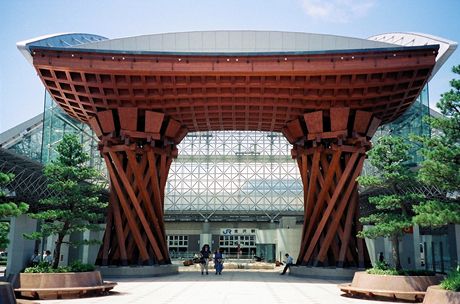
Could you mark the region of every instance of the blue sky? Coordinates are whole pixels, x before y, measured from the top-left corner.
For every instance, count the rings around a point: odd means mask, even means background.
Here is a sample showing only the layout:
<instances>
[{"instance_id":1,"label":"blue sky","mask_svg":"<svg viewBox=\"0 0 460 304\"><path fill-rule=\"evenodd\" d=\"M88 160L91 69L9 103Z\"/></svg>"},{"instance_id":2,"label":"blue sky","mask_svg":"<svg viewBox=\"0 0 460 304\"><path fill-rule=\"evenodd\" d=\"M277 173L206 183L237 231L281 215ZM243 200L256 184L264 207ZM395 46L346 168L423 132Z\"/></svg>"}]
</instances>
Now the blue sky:
<instances>
[{"instance_id":1,"label":"blue sky","mask_svg":"<svg viewBox=\"0 0 460 304\"><path fill-rule=\"evenodd\" d=\"M47 34L65 32L84 32L102 35L110 38L155 33L198 30L239 29L294 31L331 34L364 38L377 34L397 31L426 33L460 42L460 0L454 0L309 0L229 0L225 1L215 0L166 1L114 0L59 0L1 0L0 8L0 133L42 112L44 89L34 70L16 48L16 42ZM451 71L451 67L460 63L460 52L458 49L430 83L430 102L433 106L439 98L439 95L449 89L448 81L456 76Z\"/></svg>"}]
</instances>

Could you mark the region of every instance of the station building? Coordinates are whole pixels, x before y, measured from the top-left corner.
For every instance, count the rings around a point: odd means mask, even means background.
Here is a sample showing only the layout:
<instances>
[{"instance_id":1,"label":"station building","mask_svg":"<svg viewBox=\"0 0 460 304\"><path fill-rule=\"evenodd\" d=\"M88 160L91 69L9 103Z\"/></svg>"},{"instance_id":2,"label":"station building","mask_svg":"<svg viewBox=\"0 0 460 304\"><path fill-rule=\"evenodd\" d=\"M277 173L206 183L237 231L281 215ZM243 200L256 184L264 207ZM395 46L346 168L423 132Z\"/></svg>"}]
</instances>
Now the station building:
<instances>
[{"instance_id":1,"label":"station building","mask_svg":"<svg viewBox=\"0 0 460 304\"><path fill-rule=\"evenodd\" d=\"M292 144L279 132L244 130L208 130L188 133L178 145L179 155L172 163L165 189L164 212L167 246L172 259L189 258L199 251L203 244L210 244L213 249L221 247L228 256L246 258L261 257L268 261L281 260L286 252L298 257L304 220L304 191L298 165L291 155ZM97 35L79 34L53 35L19 43L18 47L28 60L32 60L30 44L57 49L70 47L90 49L96 51L118 50L122 53L140 54L144 50L154 50L161 54L199 53L230 54L285 52L292 54L305 52L318 53L337 51L352 53L358 50L379 49L406 46L440 45L430 80L456 48L456 43L430 35L410 33L389 33L362 39L329 35L301 33L244 31L216 31L160 34L116 39L108 39ZM17 174L14 184L10 185L18 200L24 200L33 205L48 194L44 177L40 173L41 167L56 156L55 148L65 134L73 133L78 135L87 152L91 155L90 165L97 168L100 173L100 183L109 186L108 174L98 147L98 137L88 125L82 122L79 112L69 115L55 101L49 91L44 92L44 113L0 134L0 170ZM402 247L402 262L405 267L435 269L443 272L456 262L460 253L459 226L450 226L434 231L415 227L404 236ZM374 138L386 134L396 134L406 136L411 133L427 136L431 131L421 118L430 114L428 93L429 83L426 83L414 103L402 111L402 115L379 128ZM35 229L39 223L24 216L12 220L10 252L25 252L16 265L10 260L10 268L17 268L34 249L51 249L52 239L39 243L19 239L22 233ZM69 248L63 250L62 263L77 258L94 263L99 247L85 246L76 250ZM375 241L365 240L372 261L382 252L390 259L389 243L382 238ZM368 165L364 165L363 174L374 170ZM365 195L361 195L361 208L366 204ZM85 238L85 235L72 235L72 239ZM421 160L414 152L414 164ZM97 236L102 240L103 234Z\"/></svg>"}]
</instances>

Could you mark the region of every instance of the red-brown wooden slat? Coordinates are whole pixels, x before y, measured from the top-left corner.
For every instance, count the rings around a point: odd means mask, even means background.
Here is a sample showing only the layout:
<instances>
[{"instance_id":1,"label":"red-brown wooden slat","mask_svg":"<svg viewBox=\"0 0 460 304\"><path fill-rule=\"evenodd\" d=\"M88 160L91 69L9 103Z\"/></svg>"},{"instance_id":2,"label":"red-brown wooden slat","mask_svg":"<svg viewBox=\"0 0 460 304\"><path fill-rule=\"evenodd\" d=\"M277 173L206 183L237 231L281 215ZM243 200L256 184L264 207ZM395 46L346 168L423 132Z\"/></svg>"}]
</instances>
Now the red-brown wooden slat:
<instances>
[{"instance_id":1,"label":"red-brown wooden slat","mask_svg":"<svg viewBox=\"0 0 460 304\"><path fill-rule=\"evenodd\" d=\"M287 123L286 126L288 130L289 133L288 133L294 140L294 141L303 136L304 134L299 120L297 119L296 119Z\"/></svg>"},{"instance_id":2,"label":"red-brown wooden slat","mask_svg":"<svg viewBox=\"0 0 460 304\"><path fill-rule=\"evenodd\" d=\"M156 213L154 209L155 202L152 202L148 193L147 188L149 184L145 184L141 174L142 174L141 170L137 163L136 157L132 151L127 151L128 160L128 164L131 168L133 172L135 179L135 183L132 184L137 185L138 190L142 198L144 203L144 207L147 211L147 214L152 222L154 227L152 231L154 233L156 240L156 245L162 253L162 256L166 256L167 254L164 247L164 240L165 238L164 233L161 228L161 224L163 213ZM155 176L157 174L155 170L147 170L147 174ZM145 153L143 159L146 160ZM138 196L137 198L139 202L140 201ZM144 161L145 165L148 163ZM152 169L157 169L155 168L149 168Z\"/></svg>"},{"instance_id":3,"label":"red-brown wooden slat","mask_svg":"<svg viewBox=\"0 0 460 304\"><path fill-rule=\"evenodd\" d=\"M349 243L351 235L352 230L352 226L355 213L355 209L357 205L357 200L353 199L353 196L351 200L350 200L348 208L344 228L345 226L344 232L343 230L344 237L342 240L339 257L338 260L340 264L338 265L342 268L344 261L345 263L345 258L347 250L349 250Z\"/></svg>"},{"instance_id":4,"label":"red-brown wooden slat","mask_svg":"<svg viewBox=\"0 0 460 304\"><path fill-rule=\"evenodd\" d=\"M143 230L146 234L148 238L149 242L153 249L159 261L163 261L164 258L160 251L160 250L151 230L149 225L146 219L143 211L132 188L132 187L127 178L119 160L111 155L112 157L113 163L115 167L127 193L132 203L135 208L137 216L142 224Z\"/></svg>"},{"instance_id":5,"label":"red-brown wooden slat","mask_svg":"<svg viewBox=\"0 0 460 304\"><path fill-rule=\"evenodd\" d=\"M120 126L122 130L137 131L138 113L138 109L135 107L120 107L118 110L118 114L119 118Z\"/></svg>"},{"instance_id":6,"label":"red-brown wooden slat","mask_svg":"<svg viewBox=\"0 0 460 304\"><path fill-rule=\"evenodd\" d=\"M373 117L370 125L367 131L367 137L371 138L374 135L381 123L381 119L374 117Z\"/></svg>"},{"instance_id":7,"label":"red-brown wooden slat","mask_svg":"<svg viewBox=\"0 0 460 304\"><path fill-rule=\"evenodd\" d=\"M98 112L97 115L99 122L101 128L103 133L107 133L114 132L115 130L115 126L113 118L112 110L108 110L106 111Z\"/></svg>"},{"instance_id":8,"label":"red-brown wooden slat","mask_svg":"<svg viewBox=\"0 0 460 304\"><path fill-rule=\"evenodd\" d=\"M315 112L307 113L303 115L309 133L319 133L323 132L323 111L317 111Z\"/></svg>"},{"instance_id":9,"label":"red-brown wooden slat","mask_svg":"<svg viewBox=\"0 0 460 304\"><path fill-rule=\"evenodd\" d=\"M347 130L348 121L350 109L349 108L341 107L334 107L330 108L330 113L331 131L336 131Z\"/></svg>"},{"instance_id":10,"label":"red-brown wooden slat","mask_svg":"<svg viewBox=\"0 0 460 304\"><path fill-rule=\"evenodd\" d=\"M330 203L330 199L331 199L330 195L332 192L332 195L335 188L335 182L333 181L332 180L331 185L325 196L325 200L328 206ZM337 233L339 238L341 242L344 242L344 232L343 228L339 225L337 229ZM321 159L322 161L322 166L324 171L327 172L329 167L325 155L323 154ZM353 260L350 249L349 247L346 253L347 254L347 258L351 261ZM325 187L325 182L321 175L320 174L319 179L321 187ZM331 212L331 217L335 217L335 210L333 210L332 214Z\"/></svg>"},{"instance_id":11,"label":"red-brown wooden slat","mask_svg":"<svg viewBox=\"0 0 460 304\"><path fill-rule=\"evenodd\" d=\"M138 228L134 217L131 213L131 210L129 205L119 184L117 174L116 176L116 171L109 157L114 158L110 156L105 154L103 156L106 162L109 173L110 174L112 183L115 189L119 199L122 207L127 218L128 224L135 240L141 256L144 262L149 260L149 256L147 252L145 243L143 242Z\"/></svg>"},{"instance_id":12,"label":"red-brown wooden slat","mask_svg":"<svg viewBox=\"0 0 460 304\"><path fill-rule=\"evenodd\" d=\"M352 175L350 182L342 199L337 210L338 215L332 219L333 223L330 227L328 231L326 236L325 241L316 259L321 262L324 260L326 253L330 243L336 232L337 226L338 224L339 226L340 216L337 216L343 214L345 208L354 189L356 183L356 179L361 172L365 158L363 154L358 161L358 163ZM353 160L353 157L349 159L351 163Z\"/></svg>"},{"instance_id":13,"label":"red-brown wooden slat","mask_svg":"<svg viewBox=\"0 0 460 304\"><path fill-rule=\"evenodd\" d=\"M327 172L326 179L318 197L318 198L315 202L315 207L313 212L310 217L309 224L307 231L305 236L308 238L313 230L317 222L318 218L323 210L324 203L326 195L329 190L334 175L336 170L340 163L341 151L337 150L334 154L332 159L330 168ZM319 168L320 159L317 159ZM321 171L317 174L319 175Z\"/></svg>"},{"instance_id":14,"label":"red-brown wooden slat","mask_svg":"<svg viewBox=\"0 0 460 304\"><path fill-rule=\"evenodd\" d=\"M360 134L366 134L368 129L369 124L372 117L372 113L371 112L361 111L356 111L353 128L353 130Z\"/></svg>"},{"instance_id":15,"label":"red-brown wooden slat","mask_svg":"<svg viewBox=\"0 0 460 304\"><path fill-rule=\"evenodd\" d=\"M150 111L146 111L145 114L145 132L152 133L160 133L161 127L164 119L164 115L165 114L156 112Z\"/></svg>"},{"instance_id":16,"label":"red-brown wooden slat","mask_svg":"<svg viewBox=\"0 0 460 304\"><path fill-rule=\"evenodd\" d=\"M103 134L96 117L91 117L89 120L89 124L92 130L95 132L96 136L100 138Z\"/></svg>"},{"instance_id":17,"label":"red-brown wooden slat","mask_svg":"<svg viewBox=\"0 0 460 304\"><path fill-rule=\"evenodd\" d=\"M330 214L334 207L342 190L346 183L358 157L358 153L354 153L347 165L345 170L335 190L334 189L334 194L332 198L331 197L331 202L328 206L319 224L316 228L315 233L311 240L308 248L306 253L304 257L304 262L308 261L315 247L321 233L322 233Z\"/></svg>"},{"instance_id":18,"label":"red-brown wooden slat","mask_svg":"<svg viewBox=\"0 0 460 304\"><path fill-rule=\"evenodd\" d=\"M176 136L179 132L181 128L181 124L177 121L173 119L170 119L166 128L165 132L165 136L170 138L172 139L176 138Z\"/></svg>"},{"instance_id":19,"label":"red-brown wooden slat","mask_svg":"<svg viewBox=\"0 0 460 304\"><path fill-rule=\"evenodd\" d=\"M113 206L113 211L115 223L115 227L117 238L118 244L117 248L119 249L121 262L120 260L120 262L123 266L127 265L128 260L126 250L125 244L125 240L126 240L123 233L123 226L120 213L119 205L118 201L114 201Z\"/></svg>"},{"instance_id":20,"label":"red-brown wooden slat","mask_svg":"<svg viewBox=\"0 0 460 304\"><path fill-rule=\"evenodd\" d=\"M114 192L110 192L110 202L108 208L107 219L102 249L99 253L103 252L102 253L102 257L101 265L103 266L107 266L108 264L108 256L110 245L112 228L113 212L113 208Z\"/></svg>"}]
</instances>

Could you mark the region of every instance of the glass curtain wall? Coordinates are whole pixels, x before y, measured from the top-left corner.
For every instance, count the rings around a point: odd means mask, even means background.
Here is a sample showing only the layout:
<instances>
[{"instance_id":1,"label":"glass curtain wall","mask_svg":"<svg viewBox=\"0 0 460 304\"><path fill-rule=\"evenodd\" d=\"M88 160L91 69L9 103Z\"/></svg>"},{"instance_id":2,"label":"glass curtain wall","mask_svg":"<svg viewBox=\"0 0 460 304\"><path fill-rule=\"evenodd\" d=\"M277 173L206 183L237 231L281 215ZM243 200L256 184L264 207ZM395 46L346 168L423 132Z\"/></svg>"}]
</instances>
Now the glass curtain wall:
<instances>
[{"instance_id":1,"label":"glass curtain wall","mask_svg":"<svg viewBox=\"0 0 460 304\"><path fill-rule=\"evenodd\" d=\"M42 141L43 130L41 127L37 127L31 132L25 136L22 137L21 140L9 147L8 150L10 150L17 154L22 155L28 158L36 161L41 162L42 157L41 153L42 153Z\"/></svg>"},{"instance_id":2,"label":"glass curtain wall","mask_svg":"<svg viewBox=\"0 0 460 304\"><path fill-rule=\"evenodd\" d=\"M424 117L430 115L428 85L426 85L422 90L419 96L412 106L402 115L394 121L379 128L371 141L375 142L379 137L387 135L393 135L403 137L410 145L410 153L411 159L410 161L414 166L422 161L422 157L418 152L421 148L419 144L409 141L409 135L413 134L421 136L431 136L431 127L424 121ZM376 169L366 160L363 168L362 175L375 174Z\"/></svg>"},{"instance_id":3,"label":"glass curtain wall","mask_svg":"<svg viewBox=\"0 0 460 304\"><path fill-rule=\"evenodd\" d=\"M89 165L97 169L100 174L100 182L108 185L106 166L97 148L98 139L88 125L81 123L64 113L57 105L47 92L45 94L45 102L43 128L42 158L41 161L45 164L54 159L57 155L56 147L61 141L65 134L76 134L84 148L84 151L90 155Z\"/></svg>"},{"instance_id":4,"label":"glass curtain wall","mask_svg":"<svg viewBox=\"0 0 460 304\"><path fill-rule=\"evenodd\" d=\"M302 185L299 172L295 161L291 158L290 153L292 147L281 134L268 132L238 131L227 131L223 132L199 132L189 134L178 147L179 151L179 156L172 165L167 185L165 206L166 210L177 211L181 210L200 211L210 214L214 211L264 211L268 215L278 213L282 211L303 211L303 205Z\"/></svg>"},{"instance_id":5,"label":"glass curtain wall","mask_svg":"<svg viewBox=\"0 0 460 304\"><path fill-rule=\"evenodd\" d=\"M421 136L431 136L431 131L430 126L425 122L423 118L430 115L429 104L428 84L422 90L419 96L413 105L402 115L394 121L379 128L374 138L374 140L383 135L393 135L402 137L408 140L410 134L413 134ZM421 156L416 152L421 148L417 143L409 142L411 145L411 149L410 154L412 157L411 163L416 164L422 161Z\"/></svg>"}]
</instances>

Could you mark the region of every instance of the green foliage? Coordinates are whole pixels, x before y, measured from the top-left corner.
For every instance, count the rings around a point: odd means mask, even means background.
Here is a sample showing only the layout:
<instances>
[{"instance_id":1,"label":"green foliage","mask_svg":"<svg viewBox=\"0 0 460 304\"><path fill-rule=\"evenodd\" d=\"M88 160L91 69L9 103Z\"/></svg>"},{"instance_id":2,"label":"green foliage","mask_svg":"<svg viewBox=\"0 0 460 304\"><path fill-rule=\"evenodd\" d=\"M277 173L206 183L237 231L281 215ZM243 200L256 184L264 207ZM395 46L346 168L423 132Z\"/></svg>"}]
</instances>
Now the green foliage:
<instances>
[{"instance_id":1,"label":"green foliage","mask_svg":"<svg viewBox=\"0 0 460 304\"><path fill-rule=\"evenodd\" d=\"M74 261L70 266L71 271L74 272L88 272L93 271L95 270L95 266L91 264L84 264L79 261Z\"/></svg>"},{"instance_id":2,"label":"green foliage","mask_svg":"<svg viewBox=\"0 0 460 304\"><path fill-rule=\"evenodd\" d=\"M460 292L460 271L458 267L457 269L449 273L448 277L441 282L441 288L448 290L454 291L456 292Z\"/></svg>"},{"instance_id":3,"label":"green foliage","mask_svg":"<svg viewBox=\"0 0 460 304\"><path fill-rule=\"evenodd\" d=\"M366 217L361 217L360 221L367 224L373 224L373 226L369 227L362 231L358 232L358 237L374 239L380 237L389 237L398 236L402 234L403 229L408 228L413 225L410 217L399 214L379 213L375 213L370 215Z\"/></svg>"},{"instance_id":4,"label":"green foliage","mask_svg":"<svg viewBox=\"0 0 460 304\"><path fill-rule=\"evenodd\" d=\"M423 225L427 225L435 227L446 225L448 223L460 223L460 204L454 200L448 201L433 200L429 200L425 202L422 202L419 206L414 206L414 210L416 214L413 219L414 222Z\"/></svg>"},{"instance_id":5,"label":"green foliage","mask_svg":"<svg viewBox=\"0 0 460 304\"><path fill-rule=\"evenodd\" d=\"M61 245L65 236L75 232L80 232L88 230L92 231L101 230L97 224L103 217L103 212L107 205L106 203L100 201L101 188L91 181L97 178L98 174L93 168L85 166L88 157L75 135L65 135L61 143L57 146L58 158L45 167L44 174L52 181L48 186L56 195L44 199L39 202L40 207L38 212L31 214L31 217L42 221L41 230L37 232L25 235L26 238L33 239L40 239L52 235L57 235L56 247L53 255L54 257L53 268L57 268L59 262L60 250ZM87 243L93 242L94 244L95 240L88 240ZM80 245L75 243L70 243L70 245Z\"/></svg>"},{"instance_id":6,"label":"green foliage","mask_svg":"<svg viewBox=\"0 0 460 304\"><path fill-rule=\"evenodd\" d=\"M8 174L0 172L0 218L19 216L21 214L27 212L29 206L24 203L15 203L10 201L6 196L5 186L14 179L14 175L10 173ZM9 223L0 223L0 248L6 248L9 242L8 237L9 227Z\"/></svg>"},{"instance_id":7,"label":"green foliage","mask_svg":"<svg viewBox=\"0 0 460 304\"><path fill-rule=\"evenodd\" d=\"M422 197L416 194L402 192L400 188L403 182L408 182L414 180L414 176L410 169L406 163L409 159L408 151L410 147L399 137L385 136L378 139L374 147L369 151L368 156L370 161L379 171L379 176L369 176L359 177L358 181L361 185L369 187L382 187L389 188L394 193L373 196L369 197L369 203L375 206L376 212L368 216L361 217L360 221L365 224L371 224L374 226L359 233L358 237L365 237L372 238L397 236L401 234L404 228L412 226L410 212L411 204L419 201Z\"/></svg>"},{"instance_id":8,"label":"green foliage","mask_svg":"<svg viewBox=\"0 0 460 304\"><path fill-rule=\"evenodd\" d=\"M409 169L407 162L410 158L408 153L410 146L405 142L403 138L394 136L383 136L377 140L376 144L368 153L369 160L372 165L377 168L381 176L363 177L358 180L360 184L368 186L388 186L388 184L395 184L409 181L413 177L413 173Z\"/></svg>"},{"instance_id":9,"label":"green foliage","mask_svg":"<svg viewBox=\"0 0 460 304\"><path fill-rule=\"evenodd\" d=\"M10 173L6 174L7 173L0 172L0 218L5 217L17 216L27 211L28 209L28 205L24 203L17 204L9 201L7 197L4 189L5 185L12 181L14 179L14 175Z\"/></svg>"},{"instance_id":10,"label":"green foliage","mask_svg":"<svg viewBox=\"0 0 460 304\"><path fill-rule=\"evenodd\" d=\"M378 169L378 175L358 177L358 182L363 186L384 188L390 190L392 194L381 194L369 197L369 203L375 206L375 212L367 216L360 217L360 221L364 224L368 224L373 225L358 233L358 237L365 238L390 237L392 242L393 250L393 258L396 269L400 269L399 247L398 238L403 233L403 229L412 226L412 205L418 203L423 197L414 193L407 192L404 185L415 181L415 175L411 170L407 162L410 158L408 153L410 146L404 142L403 138L391 136L383 136L377 140L376 144L368 153L370 163Z\"/></svg>"},{"instance_id":11,"label":"green foliage","mask_svg":"<svg viewBox=\"0 0 460 304\"><path fill-rule=\"evenodd\" d=\"M431 137L415 137L413 138L424 146L421 151L425 159L421 164L421 167L418 173L418 178L422 183L440 188L448 193L452 193L460 190L460 79L454 79L450 81L451 90L443 94L437 105L444 117L431 117L427 119L429 124L437 132ZM440 226L448 224L460 224L460 199L448 195L443 199L433 200L429 200L423 203L415 209L416 215L413 221L421 225L432 226ZM453 72L460 75L460 65L453 67Z\"/></svg>"},{"instance_id":12,"label":"green foliage","mask_svg":"<svg viewBox=\"0 0 460 304\"><path fill-rule=\"evenodd\" d=\"M431 276L435 275L435 272L431 271L423 270L398 270L389 266L386 262L383 262L377 261L373 267L373 268L368 269L365 271L369 274L382 275L393 275L414 276Z\"/></svg>"},{"instance_id":13,"label":"green foliage","mask_svg":"<svg viewBox=\"0 0 460 304\"><path fill-rule=\"evenodd\" d=\"M8 236L9 230L9 223L7 222L0 222L0 247L1 249L5 249L7 246L9 242Z\"/></svg>"},{"instance_id":14,"label":"green foliage","mask_svg":"<svg viewBox=\"0 0 460 304\"><path fill-rule=\"evenodd\" d=\"M398 271L394 268L389 267L389 265L384 261L376 261L372 268L366 270L366 272L369 274L382 275L398 275L401 273Z\"/></svg>"},{"instance_id":15,"label":"green foliage","mask_svg":"<svg viewBox=\"0 0 460 304\"><path fill-rule=\"evenodd\" d=\"M42 262L35 266L29 267L28 267L23 271L26 273L56 273L79 272L88 272L93 271L95 270L95 266L90 264L84 264L79 261L75 261L69 266L60 266L56 268L50 267L52 266L45 262Z\"/></svg>"}]
</instances>

